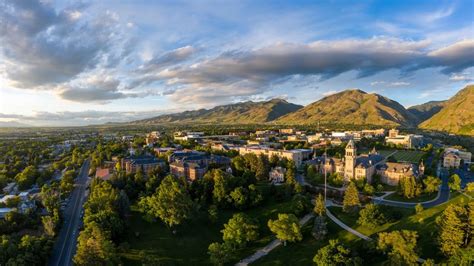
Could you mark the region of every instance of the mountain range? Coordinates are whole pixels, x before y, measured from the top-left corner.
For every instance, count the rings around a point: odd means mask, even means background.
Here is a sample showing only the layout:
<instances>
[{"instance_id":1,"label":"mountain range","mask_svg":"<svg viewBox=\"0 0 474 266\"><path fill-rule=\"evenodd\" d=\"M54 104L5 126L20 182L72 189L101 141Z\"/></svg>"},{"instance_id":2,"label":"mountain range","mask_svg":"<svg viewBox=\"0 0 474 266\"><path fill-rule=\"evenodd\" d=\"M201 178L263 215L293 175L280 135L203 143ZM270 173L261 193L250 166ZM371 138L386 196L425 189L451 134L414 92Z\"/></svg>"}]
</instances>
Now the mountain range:
<instances>
[{"instance_id":1,"label":"mountain range","mask_svg":"<svg viewBox=\"0 0 474 266\"><path fill-rule=\"evenodd\" d=\"M290 103L282 99L273 99L268 101L256 102L251 101L219 106L209 109L203 109L172 114L162 115L153 118L132 122L138 124L180 123L211 124L260 124L269 123L295 125L302 124L331 123L357 125L374 125L388 127L395 127L399 126L413 128L418 127L429 130L445 131L450 133L470 135L474 135L474 85L469 85L462 89L457 94L447 101L432 101L419 105L406 108L396 101L375 93L367 93L361 90L347 90L327 96L306 106L299 105Z\"/></svg>"}]
</instances>

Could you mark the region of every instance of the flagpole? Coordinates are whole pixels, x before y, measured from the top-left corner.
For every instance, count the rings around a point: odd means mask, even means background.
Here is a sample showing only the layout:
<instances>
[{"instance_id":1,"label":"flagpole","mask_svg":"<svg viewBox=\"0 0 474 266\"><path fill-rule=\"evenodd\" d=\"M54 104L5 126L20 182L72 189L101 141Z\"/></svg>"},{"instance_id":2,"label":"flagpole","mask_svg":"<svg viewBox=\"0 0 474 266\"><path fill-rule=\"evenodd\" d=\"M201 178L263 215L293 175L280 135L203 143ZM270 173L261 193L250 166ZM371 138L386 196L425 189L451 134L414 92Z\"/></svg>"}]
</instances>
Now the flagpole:
<instances>
[{"instance_id":1,"label":"flagpole","mask_svg":"<svg viewBox=\"0 0 474 266\"><path fill-rule=\"evenodd\" d=\"M325 166L327 162L327 150L326 148L324 155L324 175L325 179L324 194L324 199L326 205L327 189L327 173L326 166Z\"/></svg>"}]
</instances>

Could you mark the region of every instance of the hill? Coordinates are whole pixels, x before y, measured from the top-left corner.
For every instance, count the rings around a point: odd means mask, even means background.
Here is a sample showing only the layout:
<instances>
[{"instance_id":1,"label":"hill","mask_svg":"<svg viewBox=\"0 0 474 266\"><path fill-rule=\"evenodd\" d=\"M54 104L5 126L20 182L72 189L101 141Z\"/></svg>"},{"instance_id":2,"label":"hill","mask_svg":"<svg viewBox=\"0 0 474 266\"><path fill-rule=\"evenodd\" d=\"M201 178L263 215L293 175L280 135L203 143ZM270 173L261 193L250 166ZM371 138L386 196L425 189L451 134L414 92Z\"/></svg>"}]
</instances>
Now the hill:
<instances>
[{"instance_id":1,"label":"hill","mask_svg":"<svg viewBox=\"0 0 474 266\"><path fill-rule=\"evenodd\" d=\"M310 124L319 122L361 125L400 126L413 127L418 121L416 117L405 109L402 105L397 102L377 94L369 94L360 90L347 90L342 92L328 96L305 107L297 111L284 116L276 121L280 123L291 124Z\"/></svg>"},{"instance_id":2,"label":"hill","mask_svg":"<svg viewBox=\"0 0 474 266\"><path fill-rule=\"evenodd\" d=\"M450 133L474 136L474 85L468 85L446 102L441 110L429 119L420 124L420 128L441 131L445 131Z\"/></svg>"},{"instance_id":3,"label":"hill","mask_svg":"<svg viewBox=\"0 0 474 266\"><path fill-rule=\"evenodd\" d=\"M437 113L442 109L446 101L431 101L422 104L410 107L407 110L416 117L421 122L426 120L430 118Z\"/></svg>"},{"instance_id":4,"label":"hill","mask_svg":"<svg viewBox=\"0 0 474 266\"><path fill-rule=\"evenodd\" d=\"M242 124L252 124L269 122L289 113L299 110L303 106L299 105L293 104L281 99L273 99L269 101L259 102L248 101L240 103L217 106L211 109L203 109L192 111L187 111L180 113L164 115L152 118L134 122L135 123L147 124L164 123L212 123L231 124L235 123Z\"/></svg>"}]
</instances>

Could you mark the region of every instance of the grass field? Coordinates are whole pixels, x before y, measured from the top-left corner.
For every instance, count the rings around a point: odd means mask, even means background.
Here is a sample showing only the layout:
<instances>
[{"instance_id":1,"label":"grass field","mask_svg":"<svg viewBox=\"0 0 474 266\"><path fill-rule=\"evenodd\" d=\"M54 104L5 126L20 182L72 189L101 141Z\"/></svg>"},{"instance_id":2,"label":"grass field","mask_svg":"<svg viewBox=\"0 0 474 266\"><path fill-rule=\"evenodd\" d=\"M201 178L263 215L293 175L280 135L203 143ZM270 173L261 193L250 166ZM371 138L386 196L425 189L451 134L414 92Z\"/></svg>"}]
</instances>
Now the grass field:
<instances>
[{"instance_id":1,"label":"grass field","mask_svg":"<svg viewBox=\"0 0 474 266\"><path fill-rule=\"evenodd\" d=\"M316 240L311 234L311 230L313 226L313 220L310 220L302 229L304 239L300 242L292 243L288 243L286 247L282 246L277 247L266 256L258 260L251 265L309 265L307 266L314 265L313 258L320 248L328 244L329 238L322 240ZM327 221L328 231L330 236L338 234L342 229L330 220L328 218Z\"/></svg>"},{"instance_id":2,"label":"grass field","mask_svg":"<svg viewBox=\"0 0 474 266\"><path fill-rule=\"evenodd\" d=\"M418 245L419 250L418 254L423 258L431 258L436 260L436 262L442 262L444 258L440 255L436 239L438 230L435 220L442 212L448 204L459 204L462 202L468 202L469 199L465 196L458 193L454 193L449 202L425 210L417 214L415 214L413 210L405 209L397 209L397 211L402 212L402 218L397 221L379 226L375 228L365 228L367 227L357 225L357 216L344 214L341 208L331 207L331 212L349 226L366 235L373 237L378 233L384 231L402 230L403 229L416 231L418 234ZM345 242L349 245L360 250L363 250L364 243L359 239L357 237L346 231L340 231L337 237ZM380 258L373 258L373 261L364 261L366 264L381 263ZM394 207L383 206L384 210L385 209Z\"/></svg>"},{"instance_id":3,"label":"grass field","mask_svg":"<svg viewBox=\"0 0 474 266\"><path fill-rule=\"evenodd\" d=\"M421 159L425 153L425 152L421 151L409 150L379 150L381 151L377 151L383 156L387 156L391 154L392 157L399 162L405 162L418 163Z\"/></svg>"},{"instance_id":4,"label":"grass field","mask_svg":"<svg viewBox=\"0 0 474 266\"><path fill-rule=\"evenodd\" d=\"M175 236L162 222L149 223L142 219L141 214L133 210L129 221L130 223L130 229L124 240L128 243L130 247L126 252L122 252L120 255L125 265L142 265L143 260L150 260L161 265L209 265L210 263L207 251L209 244L213 242L222 242L222 235L220 231L223 229L223 224L227 222L235 212L231 211L220 211L217 223L210 223L207 217L207 213L201 213L193 220L184 225L179 227ZM291 202L278 203L270 201L262 206L244 212L257 220L260 226L260 239L245 248L237 251L237 261L242 258L254 253L256 249L265 245L271 241L273 237L267 226L267 220L276 218L278 213L287 212L291 212Z\"/></svg>"}]
</instances>

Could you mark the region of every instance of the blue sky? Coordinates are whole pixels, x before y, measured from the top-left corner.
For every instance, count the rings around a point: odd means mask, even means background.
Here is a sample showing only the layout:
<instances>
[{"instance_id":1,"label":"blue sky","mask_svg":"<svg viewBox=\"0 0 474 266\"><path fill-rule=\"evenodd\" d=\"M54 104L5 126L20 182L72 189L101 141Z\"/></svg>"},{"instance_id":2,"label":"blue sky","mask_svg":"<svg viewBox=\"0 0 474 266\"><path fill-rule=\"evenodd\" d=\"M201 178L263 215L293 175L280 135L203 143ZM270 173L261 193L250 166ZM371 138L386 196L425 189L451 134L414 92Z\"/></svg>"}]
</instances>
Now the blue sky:
<instances>
[{"instance_id":1,"label":"blue sky","mask_svg":"<svg viewBox=\"0 0 474 266\"><path fill-rule=\"evenodd\" d=\"M68 1L0 0L0 105L0 122L13 121L36 125L79 125L131 120L172 112L194 109L247 100L256 101L279 97L295 103L307 104L335 92L350 88L358 88L368 92L378 93L398 101L405 106L449 98L465 85L473 82L474 56L474 1L116 1Z\"/></svg>"}]
</instances>

